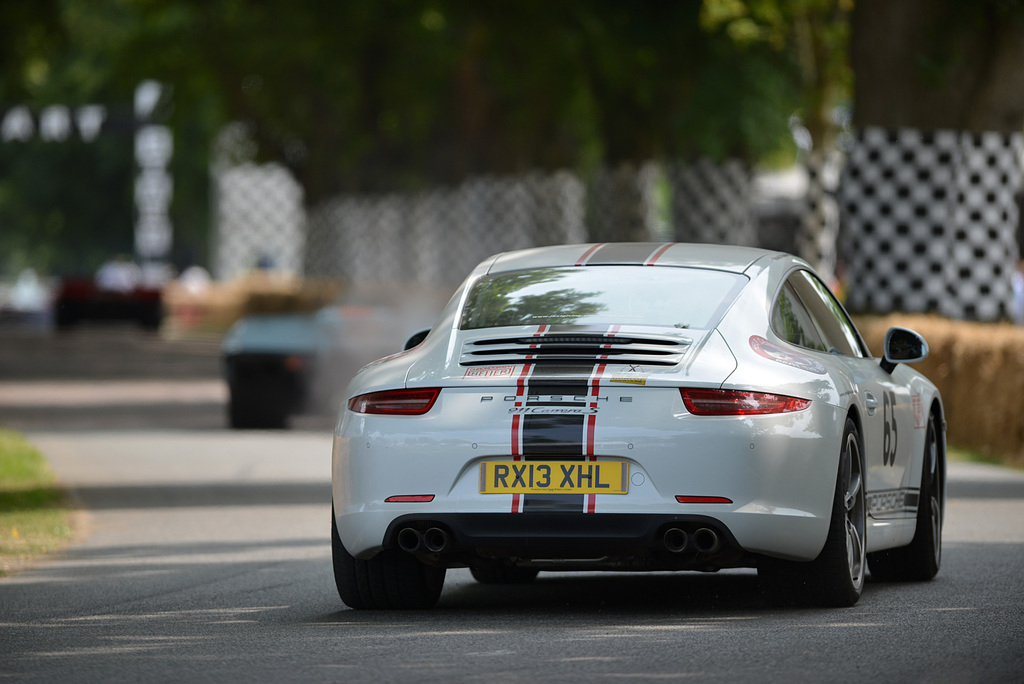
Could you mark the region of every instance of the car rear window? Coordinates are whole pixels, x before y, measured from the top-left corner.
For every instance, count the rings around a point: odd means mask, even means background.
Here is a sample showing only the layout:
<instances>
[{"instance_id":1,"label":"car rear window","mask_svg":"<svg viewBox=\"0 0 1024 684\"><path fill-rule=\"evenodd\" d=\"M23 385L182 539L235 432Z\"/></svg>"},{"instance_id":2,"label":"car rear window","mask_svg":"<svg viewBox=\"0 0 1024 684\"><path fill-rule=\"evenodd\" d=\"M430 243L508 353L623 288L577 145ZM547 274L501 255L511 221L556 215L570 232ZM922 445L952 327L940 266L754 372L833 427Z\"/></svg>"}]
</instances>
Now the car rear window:
<instances>
[{"instance_id":1,"label":"car rear window","mask_svg":"<svg viewBox=\"0 0 1024 684\"><path fill-rule=\"evenodd\" d=\"M549 268L506 272L485 276L474 284L467 298L461 319L461 329L475 329L508 326L558 325L635 325L698 329L713 328L748 280L744 275L707 269L651 266L589 266L583 267Z\"/></svg>"}]
</instances>

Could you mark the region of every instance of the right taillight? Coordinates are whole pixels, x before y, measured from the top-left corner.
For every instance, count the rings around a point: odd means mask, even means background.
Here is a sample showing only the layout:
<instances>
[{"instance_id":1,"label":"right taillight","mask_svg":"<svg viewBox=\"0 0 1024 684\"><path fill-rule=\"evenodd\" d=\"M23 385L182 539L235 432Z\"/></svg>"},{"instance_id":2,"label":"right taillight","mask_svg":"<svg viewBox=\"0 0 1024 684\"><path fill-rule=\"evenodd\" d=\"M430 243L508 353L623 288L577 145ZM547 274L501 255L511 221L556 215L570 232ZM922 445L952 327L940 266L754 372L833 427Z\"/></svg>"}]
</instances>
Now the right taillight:
<instances>
[{"instance_id":1,"label":"right taillight","mask_svg":"<svg viewBox=\"0 0 1024 684\"><path fill-rule=\"evenodd\" d=\"M681 388L680 392L686 409L692 414L706 416L743 416L777 414L804 410L811 404L810 400L769 393L734 390Z\"/></svg>"},{"instance_id":2,"label":"right taillight","mask_svg":"<svg viewBox=\"0 0 1024 684\"><path fill-rule=\"evenodd\" d=\"M431 409L440 393L440 388L430 388L428 389L413 389L391 390L368 393L351 398L348 403L348 408L353 412L365 414L392 415L421 415L426 413Z\"/></svg>"}]
</instances>

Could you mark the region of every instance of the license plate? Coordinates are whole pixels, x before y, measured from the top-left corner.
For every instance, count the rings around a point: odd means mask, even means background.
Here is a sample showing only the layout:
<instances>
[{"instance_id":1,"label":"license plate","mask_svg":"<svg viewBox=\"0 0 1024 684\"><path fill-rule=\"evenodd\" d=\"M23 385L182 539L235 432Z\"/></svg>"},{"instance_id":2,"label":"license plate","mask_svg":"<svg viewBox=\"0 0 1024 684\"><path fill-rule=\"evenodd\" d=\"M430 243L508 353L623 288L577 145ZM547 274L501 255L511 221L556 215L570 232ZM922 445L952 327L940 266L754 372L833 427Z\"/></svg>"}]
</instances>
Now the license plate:
<instances>
[{"instance_id":1,"label":"license plate","mask_svg":"<svg viewBox=\"0 0 1024 684\"><path fill-rule=\"evenodd\" d=\"M479 467L479 491L483 494L567 493L582 494L624 494L628 493L629 463L620 461L580 461L537 460L533 461L482 461Z\"/></svg>"}]
</instances>

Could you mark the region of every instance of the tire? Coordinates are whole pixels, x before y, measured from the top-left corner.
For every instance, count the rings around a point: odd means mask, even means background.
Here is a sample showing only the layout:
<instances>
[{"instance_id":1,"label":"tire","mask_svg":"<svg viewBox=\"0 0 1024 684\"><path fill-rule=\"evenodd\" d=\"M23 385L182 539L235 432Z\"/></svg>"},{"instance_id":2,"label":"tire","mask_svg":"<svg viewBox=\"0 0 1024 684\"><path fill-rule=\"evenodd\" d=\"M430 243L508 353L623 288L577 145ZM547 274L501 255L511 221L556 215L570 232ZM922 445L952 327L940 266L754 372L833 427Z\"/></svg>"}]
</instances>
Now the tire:
<instances>
[{"instance_id":1,"label":"tire","mask_svg":"<svg viewBox=\"0 0 1024 684\"><path fill-rule=\"evenodd\" d=\"M942 549L941 536L944 517L944 463L939 444L936 418L934 414L928 418L926 441L922 464L922 475L914 538L908 546L877 552L869 555L869 563L872 579L880 581L928 581L935 577L940 567Z\"/></svg>"},{"instance_id":2,"label":"tire","mask_svg":"<svg viewBox=\"0 0 1024 684\"><path fill-rule=\"evenodd\" d=\"M140 309L138 320L139 325L146 331L159 331L163 317L163 310L161 302L156 303L143 305Z\"/></svg>"},{"instance_id":3,"label":"tire","mask_svg":"<svg viewBox=\"0 0 1024 684\"><path fill-rule=\"evenodd\" d=\"M531 582L538 576L538 569L506 566L497 566L499 567L471 568L471 575L479 582L483 584L526 584Z\"/></svg>"},{"instance_id":4,"label":"tire","mask_svg":"<svg viewBox=\"0 0 1024 684\"><path fill-rule=\"evenodd\" d=\"M57 330L63 332L70 330L79 323L80 315L79 308L75 303L65 300L58 300L54 309L54 322Z\"/></svg>"},{"instance_id":5,"label":"tire","mask_svg":"<svg viewBox=\"0 0 1024 684\"><path fill-rule=\"evenodd\" d=\"M332 506L332 550L334 577L339 596L344 603L354 609L423 609L433 607L441 596L446 569L426 565L409 554L395 550L384 549L368 561L355 558L344 548L337 529L336 520Z\"/></svg>"},{"instance_id":6,"label":"tire","mask_svg":"<svg viewBox=\"0 0 1024 684\"><path fill-rule=\"evenodd\" d=\"M758 576L765 596L771 603L779 605L804 604L808 603L824 607L847 607L855 605L862 593L867 568L866 555L866 500L864 484L864 471L858 430L855 423L849 417L845 424L829 529L823 549L814 561L802 563L765 558L758 564Z\"/></svg>"}]
</instances>

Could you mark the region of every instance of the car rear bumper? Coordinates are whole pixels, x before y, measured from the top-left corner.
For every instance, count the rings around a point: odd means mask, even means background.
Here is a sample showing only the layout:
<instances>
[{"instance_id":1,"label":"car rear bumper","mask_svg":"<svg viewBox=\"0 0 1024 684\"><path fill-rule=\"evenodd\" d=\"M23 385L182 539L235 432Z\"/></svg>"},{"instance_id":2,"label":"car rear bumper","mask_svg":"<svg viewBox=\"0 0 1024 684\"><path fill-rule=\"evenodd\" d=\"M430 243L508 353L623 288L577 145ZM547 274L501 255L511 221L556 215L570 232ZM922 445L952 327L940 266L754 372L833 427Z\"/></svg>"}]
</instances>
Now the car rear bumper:
<instances>
[{"instance_id":1,"label":"car rear bumper","mask_svg":"<svg viewBox=\"0 0 1024 684\"><path fill-rule=\"evenodd\" d=\"M384 546L426 557L429 561L444 564L477 565L496 559L510 559L521 565L556 565L560 567L603 567L621 569L713 569L753 564L753 557L742 550L727 527L711 517L692 515L605 514L591 515L554 512L521 514L481 513L401 516L392 522L385 535Z\"/></svg>"},{"instance_id":2,"label":"car rear bumper","mask_svg":"<svg viewBox=\"0 0 1024 684\"><path fill-rule=\"evenodd\" d=\"M411 519L445 523L460 546L472 549L505 547L508 556L551 555L550 547L572 550L572 554L620 553L621 549L656 549L667 523L692 519L713 521L720 538L734 541L741 553L807 561L817 557L827 535L837 475L841 424L836 408L819 402L806 411L775 416L706 418L688 415L675 388L646 388L642 392L608 387L609 410L600 415L593 432L593 461L628 467L629 490L623 494L517 495L481 491L482 463L517 459L516 434L498 391L490 402L468 392L444 391L428 415L408 417L365 415L343 410L333 443L333 495L339 532L346 549L356 557L368 558L395 541L395 521ZM542 446L540 458L578 458L553 439ZM632 396L633 402L620 402L620 395ZM550 431L539 433L541 437L558 436Z\"/></svg>"}]
</instances>

